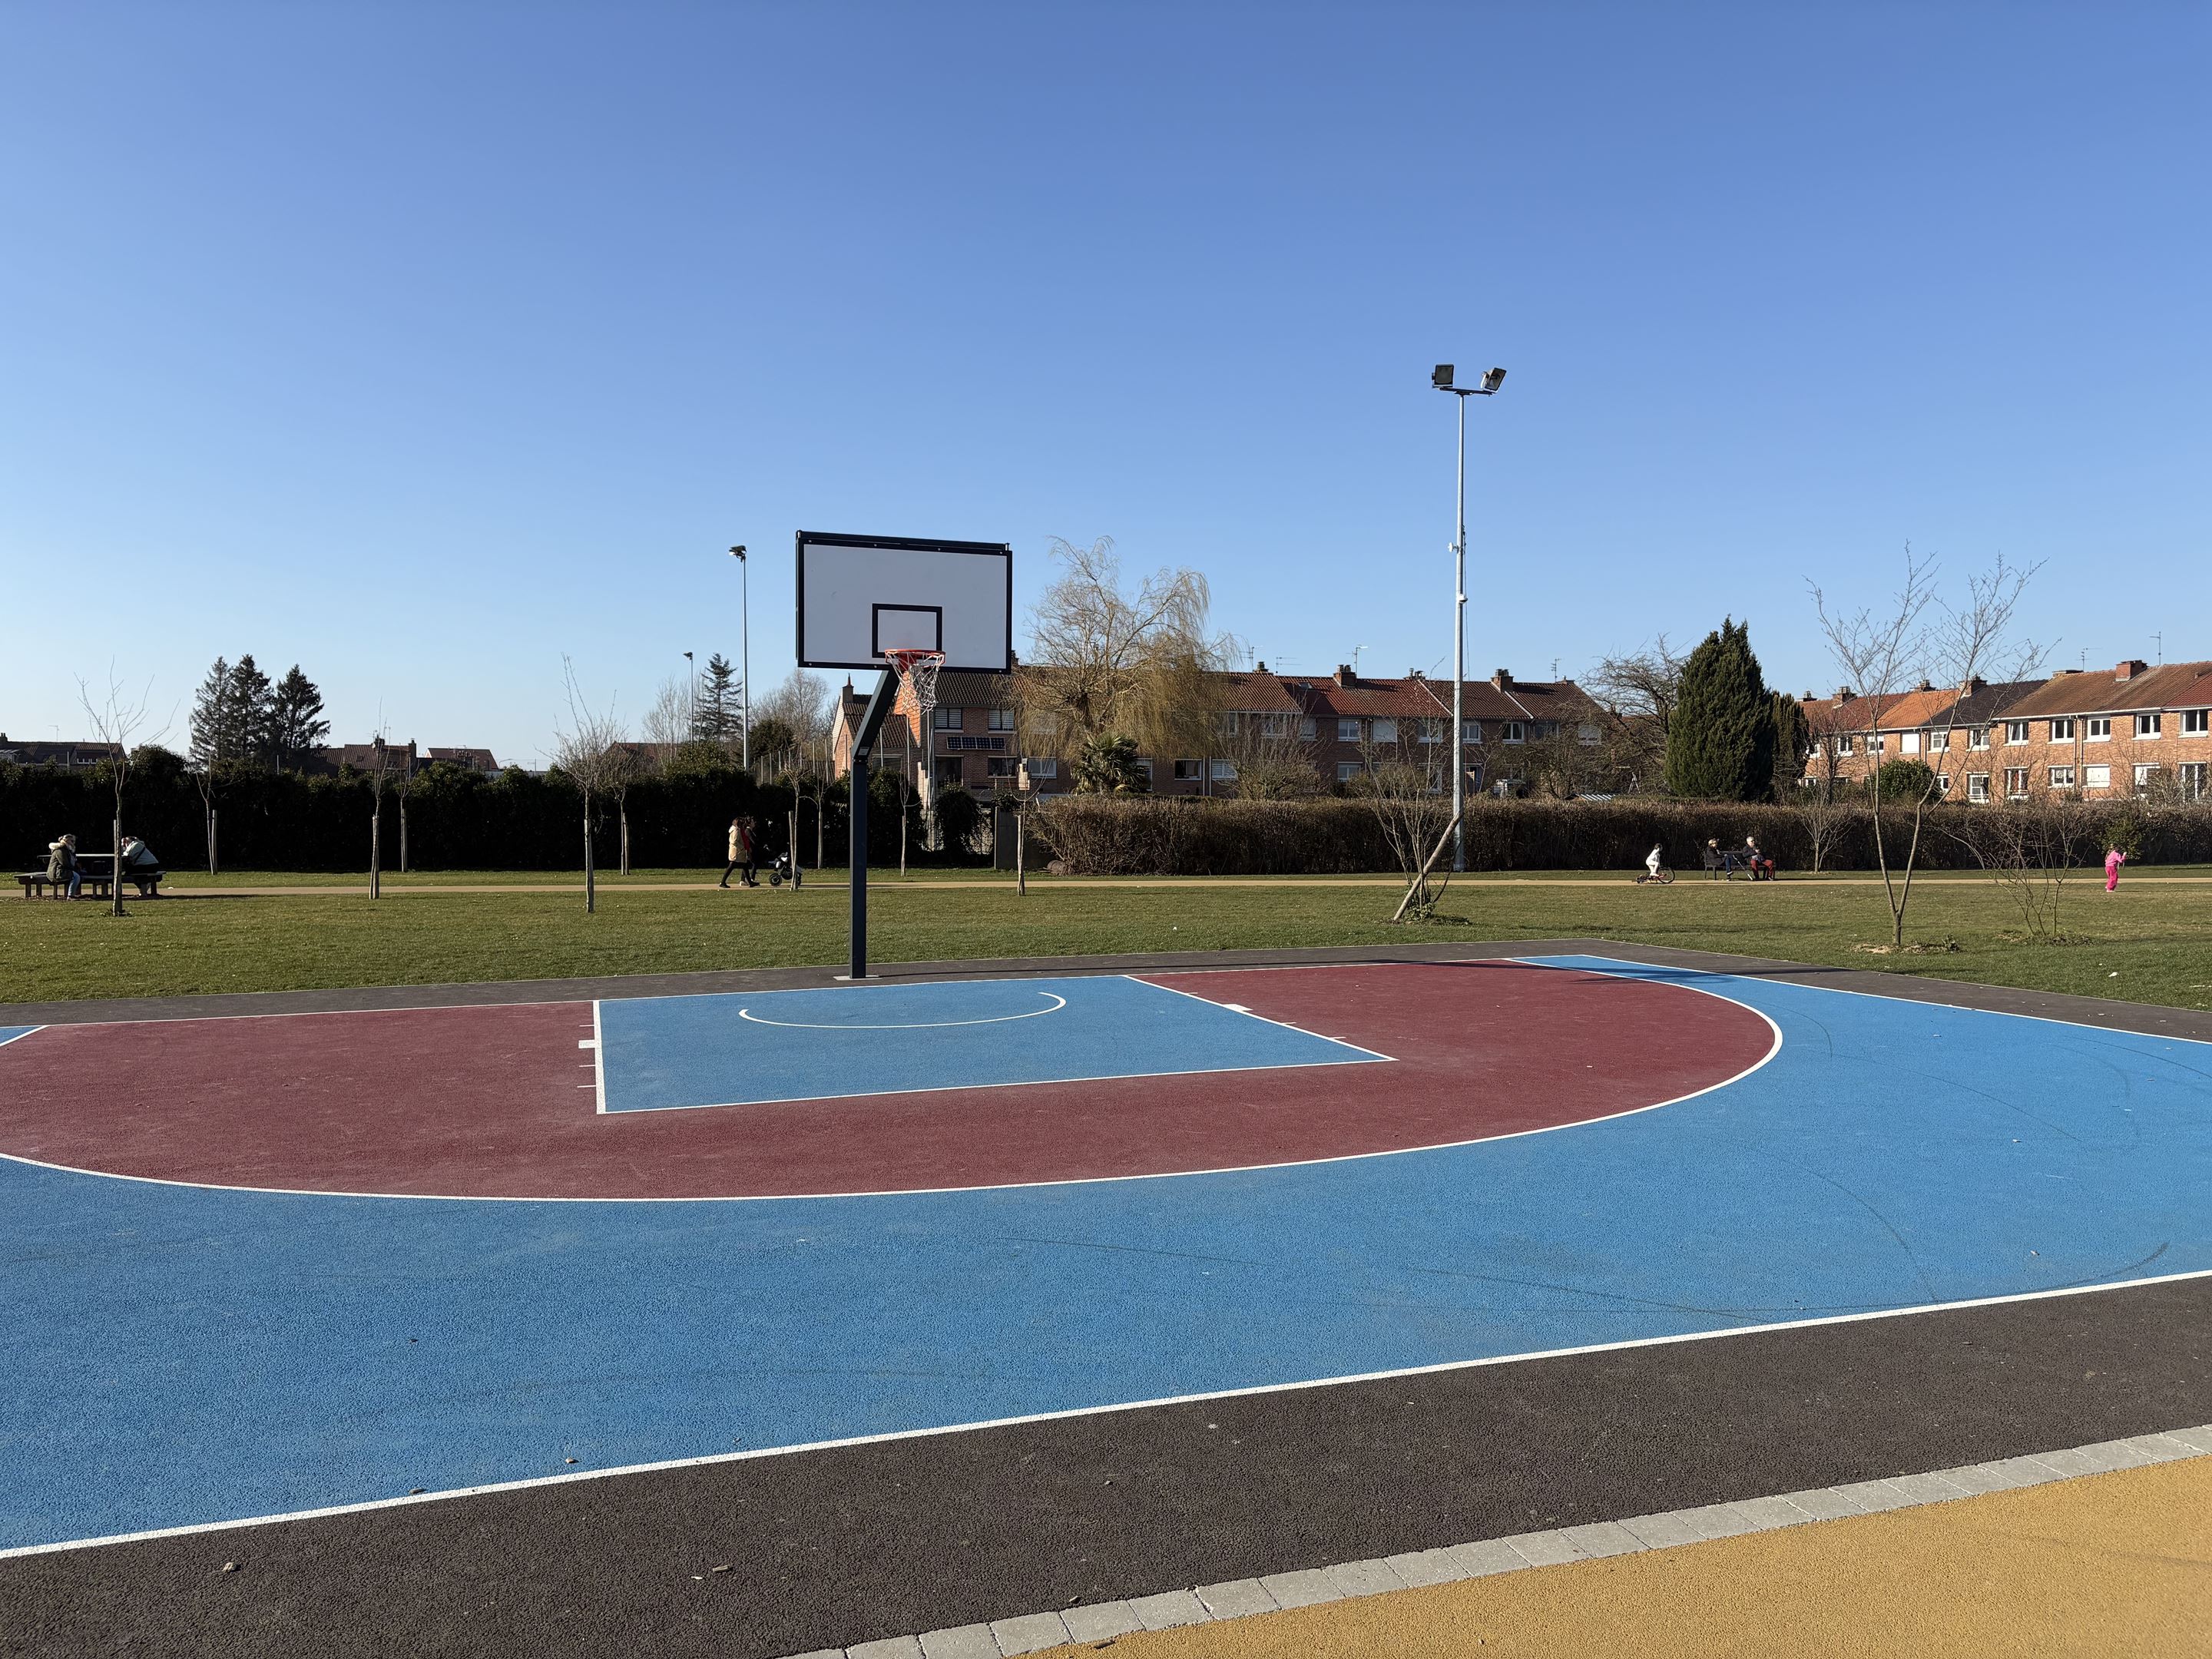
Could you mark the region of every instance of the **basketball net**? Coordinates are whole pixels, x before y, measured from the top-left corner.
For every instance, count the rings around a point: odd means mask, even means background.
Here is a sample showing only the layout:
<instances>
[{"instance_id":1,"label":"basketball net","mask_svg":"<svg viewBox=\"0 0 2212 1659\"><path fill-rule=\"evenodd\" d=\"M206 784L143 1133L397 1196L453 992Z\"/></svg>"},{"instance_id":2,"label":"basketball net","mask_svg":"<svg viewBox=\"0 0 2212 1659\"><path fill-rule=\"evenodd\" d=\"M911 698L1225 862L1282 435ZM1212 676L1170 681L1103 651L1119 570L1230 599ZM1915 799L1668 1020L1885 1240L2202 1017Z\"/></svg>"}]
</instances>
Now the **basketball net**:
<instances>
[{"instance_id":1,"label":"basketball net","mask_svg":"<svg viewBox=\"0 0 2212 1659\"><path fill-rule=\"evenodd\" d=\"M936 705L939 673L945 657L944 652L914 648L893 648L882 653L899 677L900 685L894 706L898 712L913 714L921 726L925 744L929 740L929 720Z\"/></svg>"}]
</instances>

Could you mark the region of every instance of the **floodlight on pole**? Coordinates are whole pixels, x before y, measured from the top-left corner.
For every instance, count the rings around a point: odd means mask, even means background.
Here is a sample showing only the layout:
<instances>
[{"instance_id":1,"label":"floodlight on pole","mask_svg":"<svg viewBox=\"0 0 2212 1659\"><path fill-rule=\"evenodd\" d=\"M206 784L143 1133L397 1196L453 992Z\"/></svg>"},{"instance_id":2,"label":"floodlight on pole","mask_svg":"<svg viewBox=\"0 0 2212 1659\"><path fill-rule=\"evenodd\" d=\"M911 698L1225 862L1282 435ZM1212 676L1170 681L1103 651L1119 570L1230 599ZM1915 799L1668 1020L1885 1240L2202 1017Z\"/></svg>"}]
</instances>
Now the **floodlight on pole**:
<instances>
[{"instance_id":1,"label":"floodlight on pole","mask_svg":"<svg viewBox=\"0 0 2212 1659\"><path fill-rule=\"evenodd\" d=\"M1458 400L1457 532L1452 547L1455 554L1454 680L1452 702L1452 803L1455 872L1466 870L1465 839L1464 689L1465 681L1466 533L1465 399L1473 395L1494 395L1501 386L1507 371L1496 366L1486 372L1480 386L1464 388L1455 386L1455 365L1435 364L1431 377L1432 388L1453 393Z\"/></svg>"},{"instance_id":2,"label":"floodlight on pole","mask_svg":"<svg viewBox=\"0 0 2212 1659\"><path fill-rule=\"evenodd\" d=\"M750 693L749 659L749 567L745 544L734 544L728 549L729 554L739 562L741 571L741 680L742 696L741 766L750 769Z\"/></svg>"},{"instance_id":3,"label":"floodlight on pole","mask_svg":"<svg viewBox=\"0 0 2212 1659\"><path fill-rule=\"evenodd\" d=\"M696 673L694 653L689 649L683 653L687 663L686 741L696 736Z\"/></svg>"}]
</instances>

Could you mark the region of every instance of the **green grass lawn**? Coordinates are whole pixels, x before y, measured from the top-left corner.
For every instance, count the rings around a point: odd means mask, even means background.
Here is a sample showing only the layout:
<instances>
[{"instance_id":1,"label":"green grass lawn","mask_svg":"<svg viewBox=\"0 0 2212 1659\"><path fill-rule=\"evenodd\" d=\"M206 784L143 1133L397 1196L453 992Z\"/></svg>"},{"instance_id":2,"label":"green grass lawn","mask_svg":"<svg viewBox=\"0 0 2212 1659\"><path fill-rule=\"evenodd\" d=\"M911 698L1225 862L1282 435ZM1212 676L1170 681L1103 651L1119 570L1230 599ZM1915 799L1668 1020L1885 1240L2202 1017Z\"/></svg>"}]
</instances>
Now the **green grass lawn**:
<instances>
[{"instance_id":1,"label":"green grass lawn","mask_svg":"<svg viewBox=\"0 0 2212 1659\"><path fill-rule=\"evenodd\" d=\"M2067 887L2064 946L2029 944L2008 895L1992 882L1951 880L1916 892L1907 938L1960 946L1941 954L1884 957L1854 948L1887 939L1887 914L1879 887L1800 879L1759 885L1681 880L1670 888L1638 888L1622 877L1594 886L1462 880L1443 905L1460 923L1392 927L1393 891L1291 881L1266 885L1033 883L1026 899L1000 885L951 887L942 879L872 878L872 957L878 962L1036 955L1593 936L2212 1009L2212 885L2132 874L2115 896L2087 874ZM179 898L130 902L127 919L112 919L103 904L0 902L0 1002L181 993L446 982L842 962L848 897L842 884L785 890L657 892L603 887L598 915L586 916L575 893L418 894L370 902L358 890L271 897L186 897L193 884L180 880ZM222 885L329 884L332 877L224 876ZM484 882L481 873L406 877L409 884ZM634 881L701 879L696 871L639 872ZM526 872L496 878L509 885L559 878Z\"/></svg>"}]
</instances>

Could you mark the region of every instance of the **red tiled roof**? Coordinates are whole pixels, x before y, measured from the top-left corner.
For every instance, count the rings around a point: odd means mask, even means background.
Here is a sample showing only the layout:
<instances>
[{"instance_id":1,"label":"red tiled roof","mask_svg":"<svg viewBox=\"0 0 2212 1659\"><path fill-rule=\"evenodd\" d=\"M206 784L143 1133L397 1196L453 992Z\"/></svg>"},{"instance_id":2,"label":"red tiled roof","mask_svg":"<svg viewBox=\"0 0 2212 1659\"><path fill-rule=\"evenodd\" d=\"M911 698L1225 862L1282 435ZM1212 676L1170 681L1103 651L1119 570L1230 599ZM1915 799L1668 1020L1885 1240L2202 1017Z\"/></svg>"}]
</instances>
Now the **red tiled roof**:
<instances>
[{"instance_id":1,"label":"red tiled roof","mask_svg":"<svg viewBox=\"0 0 2212 1659\"><path fill-rule=\"evenodd\" d=\"M2185 695L2203 696L2202 683L2212 678L2212 662L2197 661L2148 667L2120 680L2117 669L2061 672L2005 712L2009 718L2023 718L2155 709L2191 705L2179 700Z\"/></svg>"}]
</instances>

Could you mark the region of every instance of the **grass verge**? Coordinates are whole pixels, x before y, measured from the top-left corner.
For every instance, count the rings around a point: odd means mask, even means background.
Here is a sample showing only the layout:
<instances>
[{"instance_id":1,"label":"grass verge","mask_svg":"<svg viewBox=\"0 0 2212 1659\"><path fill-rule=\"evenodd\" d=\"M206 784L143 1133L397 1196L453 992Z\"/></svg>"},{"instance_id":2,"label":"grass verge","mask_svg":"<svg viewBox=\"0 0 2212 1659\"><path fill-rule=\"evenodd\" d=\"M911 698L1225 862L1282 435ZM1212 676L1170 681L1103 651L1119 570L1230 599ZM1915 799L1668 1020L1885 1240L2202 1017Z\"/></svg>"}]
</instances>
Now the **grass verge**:
<instances>
[{"instance_id":1,"label":"grass verge","mask_svg":"<svg viewBox=\"0 0 2212 1659\"><path fill-rule=\"evenodd\" d=\"M1034 884L1024 899L1011 887L876 878L872 895L872 956L878 961L1591 936L2212 1010L2212 884L2131 879L2110 897L2091 879L2069 884L2063 946L2028 943L2006 890L1985 880L1936 882L1916 891L1907 937L1936 951L1897 957L1867 952L1888 936L1887 913L1878 888L1819 880L1636 887L1623 878L1585 885L1462 881L1442 907L1458 921L1407 928L1389 925L1395 892L1292 880L1272 884ZM190 897L131 902L122 921L95 903L0 902L0 1002L400 983L422 984L842 962L848 898L842 884L791 890L652 891L614 883L603 889L599 915L586 916L574 893L453 893L370 902L356 890L297 897ZM695 872L640 872L632 880L697 878ZM528 872L499 884L529 885Z\"/></svg>"}]
</instances>

